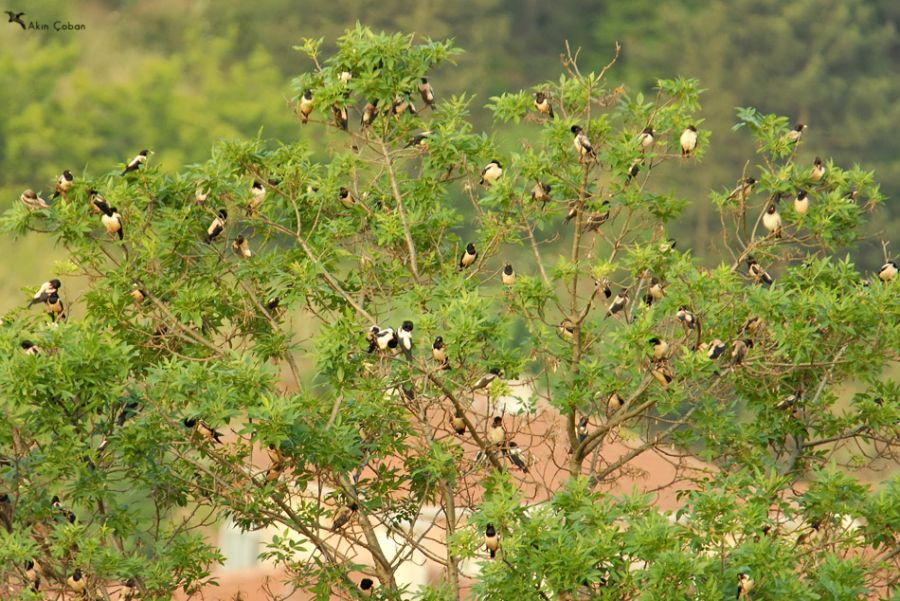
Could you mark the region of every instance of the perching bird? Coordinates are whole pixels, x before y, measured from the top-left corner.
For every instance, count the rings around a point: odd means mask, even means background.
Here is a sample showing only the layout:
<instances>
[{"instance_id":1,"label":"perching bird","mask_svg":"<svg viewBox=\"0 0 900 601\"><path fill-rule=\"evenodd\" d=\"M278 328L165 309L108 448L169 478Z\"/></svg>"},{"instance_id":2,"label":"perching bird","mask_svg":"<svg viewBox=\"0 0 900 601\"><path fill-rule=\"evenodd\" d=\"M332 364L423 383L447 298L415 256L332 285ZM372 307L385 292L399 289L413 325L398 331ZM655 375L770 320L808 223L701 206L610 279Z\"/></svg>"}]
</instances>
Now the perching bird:
<instances>
[{"instance_id":1,"label":"perching bird","mask_svg":"<svg viewBox=\"0 0 900 601\"><path fill-rule=\"evenodd\" d=\"M57 292L61 287L61 281L55 278L43 283L33 297L29 305L29 307L36 304L45 303L50 296L57 293Z\"/></svg>"},{"instance_id":2,"label":"perching bird","mask_svg":"<svg viewBox=\"0 0 900 601\"><path fill-rule=\"evenodd\" d=\"M71 188L74 181L74 177L70 171L67 169L62 172L62 174L57 178L55 191L51 198L54 199L60 195L67 199L67 193Z\"/></svg>"},{"instance_id":3,"label":"perching bird","mask_svg":"<svg viewBox=\"0 0 900 601\"><path fill-rule=\"evenodd\" d=\"M503 425L501 416L494 416L488 434L489 441L494 445L498 447L502 447L506 440L506 432Z\"/></svg>"},{"instance_id":4,"label":"perching bird","mask_svg":"<svg viewBox=\"0 0 900 601\"><path fill-rule=\"evenodd\" d=\"M124 236L123 220L116 208L107 205L101 208L104 209L101 218L101 222L109 235L117 235L119 240L123 240Z\"/></svg>"},{"instance_id":5,"label":"perching bird","mask_svg":"<svg viewBox=\"0 0 900 601\"><path fill-rule=\"evenodd\" d=\"M824 164L820 157L815 157L814 164L810 172L810 178L813 182L817 182L821 180L824 176L826 171Z\"/></svg>"},{"instance_id":6,"label":"perching bird","mask_svg":"<svg viewBox=\"0 0 900 601\"><path fill-rule=\"evenodd\" d=\"M378 112L377 107L378 100L375 99L368 102L365 106L362 113L360 121L361 127L364 129L370 126L377 116Z\"/></svg>"},{"instance_id":7,"label":"perching bird","mask_svg":"<svg viewBox=\"0 0 900 601\"><path fill-rule=\"evenodd\" d=\"M41 349L35 344L31 341L26 339L21 341L20 346L26 354L33 356L39 356L41 353Z\"/></svg>"},{"instance_id":8,"label":"perching bird","mask_svg":"<svg viewBox=\"0 0 900 601\"><path fill-rule=\"evenodd\" d=\"M601 280L594 280L595 290L602 292L605 298L609 299L612 295L612 291L609 285L608 280L605 279Z\"/></svg>"},{"instance_id":9,"label":"perching bird","mask_svg":"<svg viewBox=\"0 0 900 601\"><path fill-rule=\"evenodd\" d=\"M465 421L463 418L463 413L458 409L453 416L450 421L453 428L457 435L463 435L466 430L466 426Z\"/></svg>"},{"instance_id":10,"label":"perching bird","mask_svg":"<svg viewBox=\"0 0 900 601\"><path fill-rule=\"evenodd\" d=\"M484 543L489 552L491 560L495 558L499 547L499 537L492 523L488 523L485 528Z\"/></svg>"},{"instance_id":11,"label":"perching bird","mask_svg":"<svg viewBox=\"0 0 900 601\"><path fill-rule=\"evenodd\" d=\"M134 284L132 289L130 293L135 303L139 305L143 303L146 297L146 292L138 287L138 284Z\"/></svg>"},{"instance_id":12,"label":"perching bird","mask_svg":"<svg viewBox=\"0 0 900 601\"><path fill-rule=\"evenodd\" d=\"M575 136L573 140L573 144L579 156L582 160L586 157L595 157L595 153L591 143L581 127L577 125L572 125L570 130Z\"/></svg>"},{"instance_id":13,"label":"perching bird","mask_svg":"<svg viewBox=\"0 0 900 601\"><path fill-rule=\"evenodd\" d=\"M647 126L638 136L638 142L641 149L643 151L651 147L655 140L654 135L654 131L652 126Z\"/></svg>"},{"instance_id":14,"label":"perching bird","mask_svg":"<svg viewBox=\"0 0 900 601\"><path fill-rule=\"evenodd\" d=\"M249 241L243 234L239 234L232 242L232 249L235 254L243 258L248 258L252 257L252 252L249 246Z\"/></svg>"},{"instance_id":15,"label":"perching bird","mask_svg":"<svg viewBox=\"0 0 900 601\"><path fill-rule=\"evenodd\" d=\"M89 192L89 196L91 203L91 214L96 215L109 213L111 206L101 194L92 188Z\"/></svg>"},{"instance_id":16,"label":"perching bird","mask_svg":"<svg viewBox=\"0 0 900 601\"><path fill-rule=\"evenodd\" d=\"M407 144L406 147L416 147L427 151L429 148L429 138L433 133L430 131L425 131L415 135Z\"/></svg>"},{"instance_id":17,"label":"perching bird","mask_svg":"<svg viewBox=\"0 0 900 601\"><path fill-rule=\"evenodd\" d=\"M380 329L378 325L372 325L366 333L366 338L369 343L369 347L367 351L370 354L374 352L378 347L378 343L377 339Z\"/></svg>"},{"instance_id":18,"label":"perching bird","mask_svg":"<svg viewBox=\"0 0 900 601\"><path fill-rule=\"evenodd\" d=\"M446 345L443 340L442 336L437 336L434 341L432 347L432 356L435 361L443 365L447 365L448 361L446 350Z\"/></svg>"},{"instance_id":19,"label":"perching bird","mask_svg":"<svg viewBox=\"0 0 900 601\"><path fill-rule=\"evenodd\" d=\"M609 201L605 200L601 203L601 211L596 211L590 214L585 221L583 231L598 231L601 226L608 221L610 214Z\"/></svg>"},{"instance_id":20,"label":"perching bird","mask_svg":"<svg viewBox=\"0 0 900 601\"><path fill-rule=\"evenodd\" d=\"M466 268L472 265L476 260L478 256L478 253L473 243L468 243L464 252L461 256L459 263L459 268L462 269Z\"/></svg>"},{"instance_id":21,"label":"perching bird","mask_svg":"<svg viewBox=\"0 0 900 601\"><path fill-rule=\"evenodd\" d=\"M76 517L73 511L64 506L58 496L54 495L51 500L51 506L58 515L57 518L61 517L70 524L74 524L76 521Z\"/></svg>"},{"instance_id":22,"label":"perching bird","mask_svg":"<svg viewBox=\"0 0 900 601\"><path fill-rule=\"evenodd\" d=\"M551 190L551 185L539 181L535 185L531 193L531 197L533 201L542 203L542 206L551 200L550 194Z\"/></svg>"},{"instance_id":23,"label":"perching bird","mask_svg":"<svg viewBox=\"0 0 900 601\"><path fill-rule=\"evenodd\" d=\"M30 210L37 210L49 208L47 202L31 189L26 189L20 196L20 201Z\"/></svg>"},{"instance_id":24,"label":"perching bird","mask_svg":"<svg viewBox=\"0 0 900 601\"><path fill-rule=\"evenodd\" d=\"M486 373L482 376L473 384L472 389L473 391L483 389L487 387L495 380L499 377L501 373L499 369L493 368Z\"/></svg>"},{"instance_id":25,"label":"perching bird","mask_svg":"<svg viewBox=\"0 0 900 601\"><path fill-rule=\"evenodd\" d=\"M800 534L798 536L795 543L795 547L813 543L822 534L821 530L822 524L820 520L814 519L809 523L809 528Z\"/></svg>"},{"instance_id":26,"label":"perching bird","mask_svg":"<svg viewBox=\"0 0 900 601\"><path fill-rule=\"evenodd\" d=\"M504 267L501 276L501 280L503 285L510 286L515 284L516 278L516 274L511 264L507 263Z\"/></svg>"},{"instance_id":27,"label":"perching bird","mask_svg":"<svg viewBox=\"0 0 900 601\"><path fill-rule=\"evenodd\" d=\"M626 307L628 300L627 290L623 290L619 293L618 293L609 306L606 315L608 317L620 312Z\"/></svg>"},{"instance_id":28,"label":"perching bird","mask_svg":"<svg viewBox=\"0 0 900 601\"><path fill-rule=\"evenodd\" d=\"M774 409L780 411L788 409L792 407L796 404L800 397L796 394L791 394L775 404Z\"/></svg>"},{"instance_id":29,"label":"perching bird","mask_svg":"<svg viewBox=\"0 0 900 601\"><path fill-rule=\"evenodd\" d=\"M503 169L501 164L497 159L493 160L485 166L481 173L481 179L479 183L482 185L489 185L500 178L503 174Z\"/></svg>"},{"instance_id":30,"label":"perching bird","mask_svg":"<svg viewBox=\"0 0 900 601\"><path fill-rule=\"evenodd\" d=\"M182 423L186 428L190 429L200 435L200 437L209 442L221 444L222 442L221 438L223 434L197 418L185 418Z\"/></svg>"},{"instance_id":31,"label":"perching bird","mask_svg":"<svg viewBox=\"0 0 900 601\"><path fill-rule=\"evenodd\" d=\"M129 395L125 399L129 398L133 400L126 400L125 404L124 404L116 417L116 425L119 427L123 427L128 419L134 416L140 408L140 404L134 397Z\"/></svg>"},{"instance_id":32,"label":"perching bird","mask_svg":"<svg viewBox=\"0 0 900 601\"><path fill-rule=\"evenodd\" d=\"M794 201L794 209L798 214L803 215L807 213L809 208L809 203L808 192L805 190L800 190L797 195Z\"/></svg>"},{"instance_id":33,"label":"perching bird","mask_svg":"<svg viewBox=\"0 0 900 601\"><path fill-rule=\"evenodd\" d=\"M751 194L753 189L757 185L757 180L752 177L748 177L738 182L737 186L731 191L726 200L739 199L743 201Z\"/></svg>"},{"instance_id":34,"label":"perching bird","mask_svg":"<svg viewBox=\"0 0 900 601\"><path fill-rule=\"evenodd\" d=\"M576 427L576 437L578 444L582 443L587 437L589 432L589 419L587 416L583 416L579 421Z\"/></svg>"},{"instance_id":35,"label":"perching bird","mask_svg":"<svg viewBox=\"0 0 900 601\"><path fill-rule=\"evenodd\" d=\"M270 460L273 465L284 464L286 461L285 457L278 446L271 442L266 448L266 452Z\"/></svg>"},{"instance_id":36,"label":"perching bird","mask_svg":"<svg viewBox=\"0 0 900 601\"><path fill-rule=\"evenodd\" d=\"M73 572L73 574L67 578L67 585L76 593L80 594L84 592L86 588L86 580L84 577L80 568L76 568Z\"/></svg>"},{"instance_id":37,"label":"perching bird","mask_svg":"<svg viewBox=\"0 0 900 601\"><path fill-rule=\"evenodd\" d=\"M32 592L37 592L40 588L42 569L38 563L31 559L29 559L24 562L23 566L26 580L31 583L31 588Z\"/></svg>"},{"instance_id":38,"label":"perching bird","mask_svg":"<svg viewBox=\"0 0 900 601\"><path fill-rule=\"evenodd\" d=\"M707 352L707 356L710 360L714 360L719 358L725 351L727 346L723 341L717 338L713 340L709 343Z\"/></svg>"},{"instance_id":39,"label":"perching bird","mask_svg":"<svg viewBox=\"0 0 900 601\"><path fill-rule=\"evenodd\" d=\"M385 351L389 349L396 349L399 344L399 337L393 328L389 327L383 330L379 329L375 337L378 350Z\"/></svg>"},{"instance_id":40,"label":"perching bird","mask_svg":"<svg viewBox=\"0 0 900 601\"><path fill-rule=\"evenodd\" d=\"M210 243L216 239L224 230L227 220L228 215L226 209L220 209L217 215L210 224L207 229L206 243Z\"/></svg>"},{"instance_id":41,"label":"perching bird","mask_svg":"<svg viewBox=\"0 0 900 601\"><path fill-rule=\"evenodd\" d=\"M24 31L26 29L26 25L22 19L22 17L27 13L21 12L16 13L11 11L4 11L9 17L8 23L15 23L19 24Z\"/></svg>"},{"instance_id":42,"label":"perching bird","mask_svg":"<svg viewBox=\"0 0 900 601\"><path fill-rule=\"evenodd\" d=\"M782 220L775 204L771 202L762 218L762 222L767 231L776 238L782 238Z\"/></svg>"},{"instance_id":43,"label":"perching bird","mask_svg":"<svg viewBox=\"0 0 900 601\"><path fill-rule=\"evenodd\" d=\"M626 176L625 183L626 186L634 179L636 178L640 171L640 167L638 162L631 165Z\"/></svg>"},{"instance_id":44,"label":"perching bird","mask_svg":"<svg viewBox=\"0 0 900 601\"><path fill-rule=\"evenodd\" d=\"M132 159L128 162L126 166L121 175L123 176L130 172L137 170L142 165L147 161L148 157L148 150L145 149L141 151Z\"/></svg>"},{"instance_id":45,"label":"perching bird","mask_svg":"<svg viewBox=\"0 0 900 601\"><path fill-rule=\"evenodd\" d=\"M266 469L264 473L264 477L266 482L274 482L280 479L286 468L286 466L282 463L274 463Z\"/></svg>"},{"instance_id":46,"label":"perching bird","mask_svg":"<svg viewBox=\"0 0 900 601\"><path fill-rule=\"evenodd\" d=\"M91 215L99 215L105 212L110 205L106 200L97 190L92 188L88 191L88 195L90 202L90 211Z\"/></svg>"},{"instance_id":47,"label":"perching bird","mask_svg":"<svg viewBox=\"0 0 900 601\"><path fill-rule=\"evenodd\" d=\"M397 95L392 104L392 112L394 116L398 117L405 112L415 115L417 112L415 106L408 96Z\"/></svg>"},{"instance_id":48,"label":"perching bird","mask_svg":"<svg viewBox=\"0 0 900 601\"><path fill-rule=\"evenodd\" d=\"M622 398L614 390L609 396L607 400L607 417L612 416L624 407L624 402Z\"/></svg>"},{"instance_id":49,"label":"perching bird","mask_svg":"<svg viewBox=\"0 0 900 601\"><path fill-rule=\"evenodd\" d=\"M302 123L307 124L311 113L313 109L313 96L311 90L305 90L303 94L299 99L298 103L298 107L300 114Z\"/></svg>"},{"instance_id":50,"label":"perching bird","mask_svg":"<svg viewBox=\"0 0 900 601\"><path fill-rule=\"evenodd\" d=\"M544 92L539 91L534 94L534 105L536 110L541 113L547 115L552 119L554 118L554 114L552 106L550 102L549 95Z\"/></svg>"},{"instance_id":51,"label":"perching bird","mask_svg":"<svg viewBox=\"0 0 900 601\"><path fill-rule=\"evenodd\" d=\"M510 441L504 450L504 454L509 459L512 464L518 468L524 473L529 473L529 470L525 461L522 457L522 451L515 441Z\"/></svg>"},{"instance_id":52,"label":"perching bird","mask_svg":"<svg viewBox=\"0 0 900 601\"><path fill-rule=\"evenodd\" d=\"M408 361L412 361L412 349L413 347L412 334L414 327L413 322L409 320L405 320L402 324L397 333L399 347Z\"/></svg>"},{"instance_id":53,"label":"perching bird","mask_svg":"<svg viewBox=\"0 0 900 601\"><path fill-rule=\"evenodd\" d=\"M738 339L733 342L731 356L731 364L736 366L741 364L749 351L754 345L752 339L747 338L745 339Z\"/></svg>"},{"instance_id":54,"label":"perching bird","mask_svg":"<svg viewBox=\"0 0 900 601\"><path fill-rule=\"evenodd\" d=\"M651 346L652 350L652 359L657 362L665 359L669 350L669 346L667 342L657 337L649 338L648 342Z\"/></svg>"},{"instance_id":55,"label":"perching bird","mask_svg":"<svg viewBox=\"0 0 900 601\"><path fill-rule=\"evenodd\" d=\"M251 197L247 209L247 214L252 215L261 206L265 199L266 195L266 189L262 182L255 180L252 185L251 190Z\"/></svg>"},{"instance_id":56,"label":"perching bird","mask_svg":"<svg viewBox=\"0 0 900 601\"><path fill-rule=\"evenodd\" d=\"M123 582L119 592L119 598L123 601L129 601L133 598L136 591L136 582L133 577L129 577L126 581Z\"/></svg>"},{"instance_id":57,"label":"perching bird","mask_svg":"<svg viewBox=\"0 0 900 601\"><path fill-rule=\"evenodd\" d=\"M575 334L575 326L570 319L566 318L558 326L558 332L563 338L572 339Z\"/></svg>"},{"instance_id":58,"label":"perching bird","mask_svg":"<svg viewBox=\"0 0 900 601\"><path fill-rule=\"evenodd\" d=\"M682 323L686 328L690 329L694 329L696 326L696 320L695 316L685 305L681 305L676 313L676 319Z\"/></svg>"},{"instance_id":59,"label":"perching bird","mask_svg":"<svg viewBox=\"0 0 900 601\"><path fill-rule=\"evenodd\" d=\"M567 214L564 220L564 223L567 223L573 219L578 215L578 204L579 204L577 200L573 200L568 203L568 209Z\"/></svg>"},{"instance_id":60,"label":"perching bird","mask_svg":"<svg viewBox=\"0 0 900 601\"><path fill-rule=\"evenodd\" d=\"M421 77L420 82L417 87L423 101L426 106L431 107L434 103L435 97L433 88L426 77Z\"/></svg>"},{"instance_id":61,"label":"perching bird","mask_svg":"<svg viewBox=\"0 0 900 601\"><path fill-rule=\"evenodd\" d=\"M887 261L881 268L878 273L879 279L883 282L889 282L895 279L897 275L898 271L898 267L896 262L892 261Z\"/></svg>"},{"instance_id":62,"label":"perching bird","mask_svg":"<svg viewBox=\"0 0 900 601\"><path fill-rule=\"evenodd\" d=\"M749 597L749 593L753 588L754 582L750 576L746 572L742 572L738 575L737 594L737 599L739 600L743 598L745 599Z\"/></svg>"},{"instance_id":63,"label":"perching bird","mask_svg":"<svg viewBox=\"0 0 900 601\"><path fill-rule=\"evenodd\" d=\"M362 597L366 598L370 598L372 594L374 587L374 581L370 578L365 577L361 579L358 586L359 592Z\"/></svg>"},{"instance_id":64,"label":"perching bird","mask_svg":"<svg viewBox=\"0 0 900 601\"><path fill-rule=\"evenodd\" d=\"M349 115L346 107L335 104L332 107L332 113L334 125L345 131L348 131Z\"/></svg>"},{"instance_id":65,"label":"perching bird","mask_svg":"<svg viewBox=\"0 0 900 601\"><path fill-rule=\"evenodd\" d=\"M339 190L339 199L342 205L347 208L352 208L355 204L355 199L350 190L342 185Z\"/></svg>"},{"instance_id":66,"label":"perching bird","mask_svg":"<svg viewBox=\"0 0 900 601\"><path fill-rule=\"evenodd\" d=\"M751 255L747 260L748 275L757 283L764 283L768 285L772 284L774 280L760 264Z\"/></svg>"},{"instance_id":67,"label":"perching bird","mask_svg":"<svg viewBox=\"0 0 900 601\"><path fill-rule=\"evenodd\" d=\"M670 367L666 361L661 361L654 364L651 368L651 374L665 389L674 379L674 375Z\"/></svg>"},{"instance_id":68,"label":"perching bird","mask_svg":"<svg viewBox=\"0 0 900 601\"><path fill-rule=\"evenodd\" d=\"M698 135L696 127L693 125L689 125L683 131L680 137L680 143L682 156L686 157L690 155L696 147Z\"/></svg>"},{"instance_id":69,"label":"perching bird","mask_svg":"<svg viewBox=\"0 0 900 601\"><path fill-rule=\"evenodd\" d=\"M332 522L331 531L336 532L343 528L357 515L358 509L358 504L354 502L350 504L340 507L334 515Z\"/></svg>"},{"instance_id":70,"label":"perching bird","mask_svg":"<svg viewBox=\"0 0 900 601\"><path fill-rule=\"evenodd\" d=\"M787 135L788 141L794 143L798 142L801 138L805 130L808 126L799 122Z\"/></svg>"},{"instance_id":71,"label":"perching bird","mask_svg":"<svg viewBox=\"0 0 900 601\"><path fill-rule=\"evenodd\" d=\"M46 303L49 315L54 322L65 319L64 305L58 295L54 292L47 298Z\"/></svg>"},{"instance_id":72,"label":"perching bird","mask_svg":"<svg viewBox=\"0 0 900 601\"><path fill-rule=\"evenodd\" d=\"M651 280L647 295L645 297L645 301L648 306L650 306L655 302L662 300L664 296L664 289L662 284L656 277L652 277Z\"/></svg>"}]
</instances>

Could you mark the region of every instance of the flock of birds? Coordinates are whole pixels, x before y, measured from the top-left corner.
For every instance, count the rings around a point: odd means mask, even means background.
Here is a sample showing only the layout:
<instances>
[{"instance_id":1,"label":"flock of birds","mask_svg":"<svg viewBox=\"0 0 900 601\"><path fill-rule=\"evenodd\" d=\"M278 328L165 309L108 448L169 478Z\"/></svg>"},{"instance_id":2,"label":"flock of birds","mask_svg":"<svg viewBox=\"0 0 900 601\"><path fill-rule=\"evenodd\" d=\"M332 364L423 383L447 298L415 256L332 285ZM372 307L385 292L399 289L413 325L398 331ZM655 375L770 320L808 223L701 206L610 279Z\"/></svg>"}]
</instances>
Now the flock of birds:
<instances>
[{"instance_id":1,"label":"flock of birds","mask_svg":"<svg viewBox=\"0 0 900 601\"><path fill-rule=\"evenodd\" d=\"M398 329L373 325L366 333L370 353L402 353L409 362L413 359L413 321L405 320ZM494 416L488 429L488 439L492 449L498 451L516 467L527 474L528 466L520 449L504 429L502 416ZM92 188L89 192L92 214L99 215L102 226L111 237L124 241L125 231L122 215ZM651 361L650 374L666 388L675 378L669 363L669 344L658 336L648 340ZM59 279L52 279L39 286L28 306L43 305L54 322L64 318L65 312L59 293L62 285ZM753 335L761 326L761 320L751 317L731 344L730 366L739 366L754 345ZM605 317L623 315L629 303L628 290L624 289L614 295L606 282L597 282L597 287L609 301ZM572 145L581 162L596 160L596 152L587 134L580 125L571 125ZM782 236L783 224L776 203L771 202L760 220L767 233L777 238ZM192 417L183 420L184 426L211 443L220 443L222 434L200 419ZM229 213L223 208L218 211L206 229L205 242L212 243L225 231ZM698 132L694 125L688 125L679 136L681 155L687 159L697 148ZM504 176L504 166L495 158L481 170L480 185L490 186ZM356 502L341 506L333 518L332 530L339 531L352 521L358 510ZM600 209L583 219L584 230L596 230L609 219L609 201L604 201ZM432 359L443 369L450 369L448 347L440 335L431 344ZM753 257L746 258L748 276L757 283L771 284L774 280ZM258 210L266 196L266 185L254 180L247 207L248 215ZM728 349L727 343L717 338L697 346L713 361L722 357ZM500 537L494 525L489 523L484 530L484 544L491 558L495 558L500 547ZM535 111L555 119L550 94L537 91L532 99ZM51 205L29 188L21 194L20 200L31 211L45 210ZM68 169L57 178L53 199L61 196L66 199L76 180ZM306 90L299 98L297 107L302 122L307 123L315 105L312 90ZM739 182L727 198L745 200L758 183L753 177L747 177ZM398 95L389 110L393 116L417 112L409 95ZM479 256L475 243L468 243L459 258L458 269L465 270L474 266ZM269 447L272 466L267 473L267 479L278 478L286 463L278 448ZM551 200L552 185L538 181L532 190L530 198L543 205ZM674 315L688 332L697 329L698 318L684 305ZM645 301L649 306L663 298L665 285L654 277L650 281ZM379 114L378 102L374 100L365 104L360 121L362 128L370 127ZM422 77L416 89L426 106L431 107L435 101L434 91L427 78ZM657 135L652 126L646 126L637 137L637 144L643 151L653 147ZM123 177L141 168L148 161L149 151L143 150L124 165ZM29 559L24 571L34 590L38 590L42 573L38 564ZM78 594L85 592L85 579L79 568L66 579L69 588ZM335 105L331 108L335 126L347 130L349 117L346 107ZM239 234L232 242L232 250L241 257L252 257L248 239ZM738 579L738 599L749 596L754 584L748 573L740 572ZM808 190L800 189L792 205L798 214L806 214L809 209ZM896 279L898 268L894 261L887 261L877 273L884 283ZM826 174L825 164L817 156L808 177L812 184L822 181ZM450 426L460 437L466 433L467 421L460 410L450 418ZM492 369L472 385L473 390L483 389L500 376L500 370ZM500 273L502 286L515 286L516 272L508 262ZM611 415L624 406L623 400L614 392L607 398L607 414ZM585 415L578 423L576 430L579 443L587 439L590 423ZM376 585L371 578L363 578L358 585L359 594L370 597ZM575 337L575 325L564 320L559 326L559 334L565 338ZM357 202L347 188L341 188L338 200L345 206L352 206ZM807 126L798 123L787 135L789 142L798 142ZM416 135L407 146L427 147L430 131ZM130 579L122 585L121 599L129 600L135 591L134 579ZM29 340L23 340L20 347L29 355L41 355L41 349ZM638 160L628 170L626 183L638 175L641 166ZM571 203L565 222L577 217L578 203ZM132 293L136 302L143 302L144 292L136 288ZM209 192L197 188L197 201L205 201ZM346 84L353 76L348 72L341 72L339 80ZM675 247L670 239L660 249L666 251ZM54 497L54 507L60 509L58 498Z\"/></svg>"}]
</instances>

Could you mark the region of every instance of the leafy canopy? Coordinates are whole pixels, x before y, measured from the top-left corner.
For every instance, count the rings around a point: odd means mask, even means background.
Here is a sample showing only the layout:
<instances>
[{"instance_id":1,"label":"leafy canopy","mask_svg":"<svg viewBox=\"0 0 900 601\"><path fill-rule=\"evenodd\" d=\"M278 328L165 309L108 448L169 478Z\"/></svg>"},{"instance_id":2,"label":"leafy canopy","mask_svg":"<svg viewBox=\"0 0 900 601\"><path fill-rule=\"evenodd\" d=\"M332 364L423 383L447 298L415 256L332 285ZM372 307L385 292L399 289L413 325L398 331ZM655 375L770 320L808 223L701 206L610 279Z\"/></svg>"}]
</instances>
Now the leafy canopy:
<instances>
[{"instance_id":1,"label":"leafy canopy","mask_svg":"<svg viewBox=\"0 0 900 601\"><path fill-rule=\"evenodd\" d=\"M826 160L823 178L796 160L789 119L740 108L738 118L759 152L733 174L736 188L681 198L666 188L666 178L715 150L700 113L700 83L691 79L661 80L647 93L609 85L607 74L616 61L586 74L573 56L565 55L560 80L491 98L493 135L475 132L467 120L473 98L434 86L438 101L426 108L419 93L420 79L458 54L452 43L373 33L359 25L338 40L335 54L323 56L321 39L299 45L314 67L293 82L298 117L306 91L313 97L307 127L330 130L327 148L262 140L220 142L207 162L166 173L152 160L124 176L116 164L108 172L77 174L72 188L42 211L17 204L1 220L7 233L41 232L61 256L57 266L68 318L51 324L41 306L7 313L0 331L0 401L8 428L0 432L0 558L3 576L18 598L34 599L25 561L37 561L43 572L41 591L59 591L77 566L100 597L116 596L131 577L142 599L166 599L178 588L193 594L206 583L221 554L203 533L226 516L242 529L269 531L264 556L285 569L294 584L322 598L355 593L362 576L373 578L378 598L574 598L718 599L735 593L740 572L753 576L753 599L855 598L883 593L897 581L898 482L895 476L874 490L859 481L860 470L894 466L898 432L898 385L884 374L898 350L898 283L862 273L834 250L858 243L860 228L884 200L872 173ZM704 266L693 256L690 239L671 240L668 227L688 205L712 202L722 221L715 262ZM442 583L416 588L399 570L414 551L442 569ZM93 189L122 217L124 241L103 230ZM671 482L635 478L647 456L673 464ZM411 353L379 347L407 319L413 323ZM500 534L498 559L489 560L483 542L488 523ZM573 145L575 124L582 127L595 152L581 157ZM683 157L680 140L688 125L698 129L696 148ZM555 117L535 110L532 93L546 93ZM769 232L762 214L773 203L783 223ZM482 168L496 159L503 175L482 185ZM366 102L379 111L370 127L358 125ZM523 139L503 137L510 122L527 125ZM459 267L468 242L479 252L471 266ZM430 349L440 335L447 361L434 360ZM792 201L801 189L810 193L807 212ZM500 270L509 262L516 281L501 285ZM535 184L549 185L549 200L534 200ZM848 403L840 395L847 381L859 390ZM210 235L223 208L228 216L221 233ZM87 283L83 296L68 294L78 280ZM767 285L748 259L775 279ZM653 144L640 134L652 126Z\"/></svg>"}]
</instances>

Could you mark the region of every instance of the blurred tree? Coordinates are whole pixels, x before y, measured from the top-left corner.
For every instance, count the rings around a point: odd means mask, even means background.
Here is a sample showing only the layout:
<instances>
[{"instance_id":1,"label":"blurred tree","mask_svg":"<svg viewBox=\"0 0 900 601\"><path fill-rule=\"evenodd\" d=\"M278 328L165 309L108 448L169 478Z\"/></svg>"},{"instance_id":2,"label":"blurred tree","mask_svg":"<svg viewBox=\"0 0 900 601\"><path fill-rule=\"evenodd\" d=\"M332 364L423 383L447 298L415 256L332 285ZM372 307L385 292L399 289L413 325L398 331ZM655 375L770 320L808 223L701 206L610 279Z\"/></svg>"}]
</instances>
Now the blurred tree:
<instances>
[{"instance_id":1,"label":"blurred tree","mask_svg":"<svg viewBox=\"0 0 900 601\"><path fill-rule=\"evenodd\" d=\"M900 579L898 477L873 490L857 481L858 470L897 464L900 386L882 374L900 350L900 299L895 267L867 276L836 251L859 243L861 227L883 201L873 173L825 159L821 174L796 157L808 143L785 117L744 108L736 127L756 148L735 189L709 195L720 222L715 269L706 269L670 227L686 207L707 202L652 188L708 156L710 132L699 120L699 81L683 78L657 80L652 95L606 82L612 64L592 72L567 55L562 77L489 99L497 135L516 122L527 132L507 151L468 122L470 97L440 95L431 109L419 102L421 77L458 56L453 44L355 27L340 37L333 52L311 38L300 46L315 67L292 81L293 109L308 113L307 129L328 130L316 152L305 141L222 140L206 161L169 174L155 157L124 174L114 158L106 172L84 171L47 209L18 203L1 219L6 232L38 232L61 244L71 258L30 304L4 314L0 336L0 405L7 428L0 431L0 573L7 597L25 599L83 588L90 598L168 599L179 588L191 595L203 586L220 554L200 537L204 525L227 516L242 529L277 529L262 555L285 569L292 585L328 597L459 599L472 575L472 596L483 599L750 599L852 599L887 595ZM667 458L676 476L661 489L679 496L677 513L664 513L650 494L608 495L646 453ZM145 74L151 123L168 120L163 99L177 93L169 64ZM443 569L441 585L408 592L398 570L416 552ZM836 388L851 379L864 385L847 408L837 405ZM67 296L76 275L90 282L83 299ZM467 220L451 200L459 194L473 207ZM365 128L358 117L367 103L379 111ZM546 92L548 105L534 105L534 92ZM76 303L84 318L63 318ZM237 69L230 81L254 81ZM253 74L269 72L261 57Z\"/></svg>"}]
</instances>

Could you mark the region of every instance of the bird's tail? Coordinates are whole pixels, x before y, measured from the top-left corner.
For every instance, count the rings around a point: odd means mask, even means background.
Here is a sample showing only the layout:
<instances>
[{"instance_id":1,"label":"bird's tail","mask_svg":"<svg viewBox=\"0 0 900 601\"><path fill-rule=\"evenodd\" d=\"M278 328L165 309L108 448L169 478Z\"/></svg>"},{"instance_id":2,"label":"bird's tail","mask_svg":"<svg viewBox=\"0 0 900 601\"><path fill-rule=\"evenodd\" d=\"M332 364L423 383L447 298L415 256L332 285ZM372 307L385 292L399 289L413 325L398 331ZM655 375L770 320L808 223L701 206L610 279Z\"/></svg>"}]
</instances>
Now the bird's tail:
<instances>
[{"instance_id":1,"label":"bird's tail","mask_svg":"<svg viewBox=\"0 0 900 601\"><path fill-rule=\"evenodd\" d=\"M494 549L489 549L490 557L491 559L495 559L496 555L496 550Z\"/></svg>"}]
</instances>

